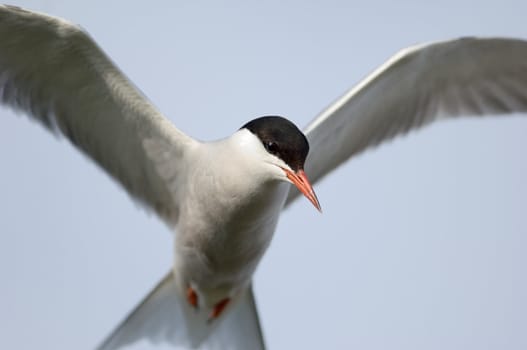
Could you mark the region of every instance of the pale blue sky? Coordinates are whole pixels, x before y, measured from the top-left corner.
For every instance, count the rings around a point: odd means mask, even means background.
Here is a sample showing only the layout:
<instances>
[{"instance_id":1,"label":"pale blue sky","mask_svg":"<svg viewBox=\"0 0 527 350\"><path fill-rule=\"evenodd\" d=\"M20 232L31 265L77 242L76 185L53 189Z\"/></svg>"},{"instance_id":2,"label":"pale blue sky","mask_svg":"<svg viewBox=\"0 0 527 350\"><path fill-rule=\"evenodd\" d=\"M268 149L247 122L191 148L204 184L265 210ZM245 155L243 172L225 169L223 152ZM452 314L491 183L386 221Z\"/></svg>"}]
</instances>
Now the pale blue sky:
<instances>
[{"instance_id":1,"label":"pale blue sky","mask_svg":"<svg viewBox=\"0 0 527 350\"><path fill-rule=\"evenodd\" d=\"M285 212L272 245L257 271L255 281L257 298L269 349L527 349L527 220L525 216L527 205L527 118L523 116L442 122L357 157L315 186L325 214L321 215L304 199ZM82 25L141 90L182 130L199 139L216 139L227 135L255 116L280 113L304 127L317 113L399 49L412 44L467 35L527 37L526 1L358 1L298 1L178 2L46 1L13 1L14 4L64 17ZM0 349L92 349L158 281L170 267L172 245L170 231L155 217L144 213L109 177L63 140L59 142L37 125L0 109L0 219Z\"/></svg>"}]
</instances>

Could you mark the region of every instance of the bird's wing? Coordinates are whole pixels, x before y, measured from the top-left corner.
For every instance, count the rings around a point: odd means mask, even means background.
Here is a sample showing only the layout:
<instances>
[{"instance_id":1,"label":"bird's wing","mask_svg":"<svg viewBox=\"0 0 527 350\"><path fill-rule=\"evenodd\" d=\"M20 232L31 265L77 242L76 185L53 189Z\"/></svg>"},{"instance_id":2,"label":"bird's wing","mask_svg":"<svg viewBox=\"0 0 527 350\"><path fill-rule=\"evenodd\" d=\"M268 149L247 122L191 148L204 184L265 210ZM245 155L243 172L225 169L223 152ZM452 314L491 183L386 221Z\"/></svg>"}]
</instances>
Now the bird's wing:
<instances>
[{"instance_id":1,"label":"bird's wing","mask_svg":"<svg viewBox=\"0 0 527 350\"><path fill-rule=\"evenodd\" d=\"M195 141L178 130L150 104L142 94L121 72L85 32L77 26L64 20L10 6L0 5L0 100L15 109L25 112L51 130L62 134L115 178L133 197L154 210L165 220L172 222L177 218L178 206L175 200L173 184L177 182L177 169L174 165ZM163 169L163 163L168 157L172 163L171 169Z\"/></svg>"},{"instance_id":2,"label":"bird's wing","mask_svg":"<svg viewBox=\"0 0 527 350\"><path fill-rule=\"evenodd\" d=\"M232 308L227 309L218 320L208 323L207 319L208 315L199 310L192 309L178 290L174 276L171 270L156 287L129 315L96 350L115 350L139 341L144 341L156 344L167 344L195 349L221 350L225 349L240 350L250 349L259 350L264 350L265 348L252 288L248 288L239 299L233 300Z\"/></svg>"},{"instance_id":3,"label":"bird's wing","mask_svg":"<svg viewBox=\"0 0 527 350\"><path fill-rule=\"evenodd\" d=\"M399 52L325 110L308 125L305 132L310 144L310 152L306 161L306 172L315 183L351 157L368 148L442 118L464 116L480 116L492 114L501 114L527 111L527 42L522 40L499 38L462 38L455 40L410 47ZM287 205L299 195L294 189L289 194Z\"/></svg>"}]
</instances>

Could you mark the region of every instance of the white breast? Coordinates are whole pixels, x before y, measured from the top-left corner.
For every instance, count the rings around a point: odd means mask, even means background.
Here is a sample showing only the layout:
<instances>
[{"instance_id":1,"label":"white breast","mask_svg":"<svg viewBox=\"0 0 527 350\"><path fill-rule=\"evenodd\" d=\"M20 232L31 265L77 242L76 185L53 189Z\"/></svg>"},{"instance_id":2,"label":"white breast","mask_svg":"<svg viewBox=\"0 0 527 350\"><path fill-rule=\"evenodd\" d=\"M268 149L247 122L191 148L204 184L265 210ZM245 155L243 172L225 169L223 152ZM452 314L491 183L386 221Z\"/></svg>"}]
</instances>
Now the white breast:
<instances>
[{"instance_id":1,"label":"white breast","mask_svg":"<svg viewBox=\"0 0 527 350\"><path fill-rule=\"evenodd\" d=\"M263 166L260 159L256 156L262 147L256 137L246 130L242 130L227 139L208 144L203 144L194 151L192 166L189 170L182 199L180 217L176 239L174 268L181 287L192 285L205 297L204 303L211 305L223 298L230 296L248 284L260 259L270 243L274 231L290 185L275 179L268 173L268 165Z\"/></svg>"}]
</instances>

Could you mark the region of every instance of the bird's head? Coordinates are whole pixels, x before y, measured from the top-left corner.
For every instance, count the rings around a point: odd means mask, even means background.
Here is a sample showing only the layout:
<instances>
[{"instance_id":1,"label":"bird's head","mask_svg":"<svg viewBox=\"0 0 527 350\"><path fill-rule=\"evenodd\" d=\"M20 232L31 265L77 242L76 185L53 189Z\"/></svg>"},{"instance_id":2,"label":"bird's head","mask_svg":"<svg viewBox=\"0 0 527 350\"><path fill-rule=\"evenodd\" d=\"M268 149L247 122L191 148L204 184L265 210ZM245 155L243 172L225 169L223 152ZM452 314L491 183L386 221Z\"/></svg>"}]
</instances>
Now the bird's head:
<instances>
[{"instance_id":1,"label":"bird's head","mask_svg":"<svg viewBox=\"0 0 527 350\"><path fill-rule=\"evenodd\" d=\"M283 117L275 116L265 116L253 120L244 125L241 129L247 129L260 140L261 146L259 153L265 163L269 165L273 176L279 180L285 181L294 184L317 209L321 211L320 204L304 170L304 164L309 151L309 144L304 134L291 122Z\"/></svg>"}]
</instances>

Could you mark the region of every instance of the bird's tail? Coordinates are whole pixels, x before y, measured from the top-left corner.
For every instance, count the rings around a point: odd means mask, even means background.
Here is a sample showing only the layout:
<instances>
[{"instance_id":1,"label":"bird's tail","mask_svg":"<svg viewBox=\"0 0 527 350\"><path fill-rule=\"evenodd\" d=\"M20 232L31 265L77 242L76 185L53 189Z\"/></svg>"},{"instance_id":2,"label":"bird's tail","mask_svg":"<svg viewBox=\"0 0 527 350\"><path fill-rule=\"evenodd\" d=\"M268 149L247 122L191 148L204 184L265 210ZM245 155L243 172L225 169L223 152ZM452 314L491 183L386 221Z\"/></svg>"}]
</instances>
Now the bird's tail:
<instances>
[{"instance_id":1,"label":"bird's tail","mask_svg":"<svg viewBox=\"0 0 527 350\"><path fill-rule=\"evenodd\" d=\"M154 343L165 343L189 348L216 349L265 349L264 342L253 293L251 287L226 310L218 319L211 322L207 322L207 316L191 308L178 290L173 273L169 272L147 297L141 302L117 328L97 349L102 350L114 350L144 339Z\"/></svg>"}]
</instances>

